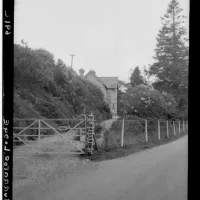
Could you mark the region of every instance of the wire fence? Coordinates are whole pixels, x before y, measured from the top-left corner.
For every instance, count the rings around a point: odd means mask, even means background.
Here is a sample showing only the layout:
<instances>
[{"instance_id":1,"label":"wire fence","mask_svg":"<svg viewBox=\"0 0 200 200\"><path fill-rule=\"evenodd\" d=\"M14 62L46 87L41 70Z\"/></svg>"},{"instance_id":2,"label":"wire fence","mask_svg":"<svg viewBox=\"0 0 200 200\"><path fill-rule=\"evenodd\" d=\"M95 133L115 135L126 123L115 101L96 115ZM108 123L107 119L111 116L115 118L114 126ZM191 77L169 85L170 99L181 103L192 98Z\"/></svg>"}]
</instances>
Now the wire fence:
<instances>
[{"instance_id":1,"label":"wire fence","mask_svg":"<svg viewBox=\"0 0 200 200\"><path fill-rule=\"evenodd\" d=\"M87 130L86 117L80 119L14 119L13 136L13 146L15 150L24 152L49 153L60 153L75 152L78 150L83 153L82 149L85 147L86 136ZM151 120L137 119L131 120L120 118L112 123L112 125L110 129L104 133L104 137L103 142L101 148L106 149L113 149L123 147L128 147L135 146L146 147L154 143L161 143L165 140L172 139L182 134L187 132L188 128L188 121L178 121L156 120Z\"/></svg>"},{"instance_id":2,"label":"wire fence","mask_svg":"<svg viewBox=\"0 0 200 200\"><path fill-rule=\"evenodd\" d=\"M160 143L164 141L165 140L169 140L175 138L180 135L186 133L188 129L188 122L186 121L178 121L156 120L127 120L121 119L123 120L118 120L113 122L111 128L104 137L105 137L105 143L104 147L107 149L111 149L121 147L138 146L136 145L143 146L148 146L148 144L156 143Z\"/></svg>"}]
</instances>

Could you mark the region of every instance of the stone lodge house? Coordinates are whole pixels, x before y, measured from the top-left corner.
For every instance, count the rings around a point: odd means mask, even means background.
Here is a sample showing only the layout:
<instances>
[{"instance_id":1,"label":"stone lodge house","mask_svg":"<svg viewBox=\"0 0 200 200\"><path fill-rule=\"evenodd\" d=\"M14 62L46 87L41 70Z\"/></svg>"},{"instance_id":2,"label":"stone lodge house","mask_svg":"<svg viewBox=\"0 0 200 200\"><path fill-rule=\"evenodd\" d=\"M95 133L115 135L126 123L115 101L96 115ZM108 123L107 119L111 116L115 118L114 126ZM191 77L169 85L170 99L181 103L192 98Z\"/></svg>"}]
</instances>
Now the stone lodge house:
<instances>
[{"instance_id":1,"label":"stone lodge house","mask_svg":"<svg viewBox=\"0 0 200 200\"><path fill-rule=\"evenodd\" d=\"M91 70L85 75L84 76L84 71L85 70L81 69L79 71L81 77L91 82L97 86L101 90L104 95L105 100L108 104L110 108L111 112L113 116L117 116L117 100L118 82L118 77L97 77L95 71Z\"/></svg>"}]
</instances>

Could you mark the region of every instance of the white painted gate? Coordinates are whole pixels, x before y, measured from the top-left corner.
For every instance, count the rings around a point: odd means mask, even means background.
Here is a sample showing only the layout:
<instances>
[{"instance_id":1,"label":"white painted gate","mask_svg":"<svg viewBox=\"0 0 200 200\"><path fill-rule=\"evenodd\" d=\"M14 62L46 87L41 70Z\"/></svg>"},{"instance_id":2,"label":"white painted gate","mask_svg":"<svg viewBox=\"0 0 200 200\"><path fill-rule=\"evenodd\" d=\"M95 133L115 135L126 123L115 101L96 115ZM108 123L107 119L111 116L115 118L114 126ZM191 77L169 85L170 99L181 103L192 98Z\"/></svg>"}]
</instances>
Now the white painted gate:
<instances>
[{"instance_id":1,"label":"white painted gate","mask_svg":"<svg viewBox=\"0 0 200 200\"><path fill-rule=\"evenodd\" d=\"M85 143L86 129L86 116L81 116L81 118L73 119L14 119L13 136L13 141L14 153L19 154L25 154L29 153L44 154L44 153L51 154L84 154Z\"/></svg>"}]
</instances>

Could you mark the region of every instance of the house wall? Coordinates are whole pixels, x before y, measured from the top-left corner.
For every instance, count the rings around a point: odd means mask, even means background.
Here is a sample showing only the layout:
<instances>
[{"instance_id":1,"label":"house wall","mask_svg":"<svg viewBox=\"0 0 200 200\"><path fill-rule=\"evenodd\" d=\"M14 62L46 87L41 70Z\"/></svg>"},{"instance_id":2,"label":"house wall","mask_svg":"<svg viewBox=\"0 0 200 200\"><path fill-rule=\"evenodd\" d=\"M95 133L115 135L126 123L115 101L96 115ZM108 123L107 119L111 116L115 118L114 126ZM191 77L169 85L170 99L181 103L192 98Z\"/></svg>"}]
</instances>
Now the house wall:
<instances>
[{"instance_id":1,"label":"house wall","mask_svg":"<svg viewBox=\"0 0 200 200\"><path fill-rule=\"evenodd\" d=\"M89 73L85 79L91 82L97 86L102 92L104 96L105 101L107 102L110 108L112 114L117 115L117 88L115 89L111 89L107 88L100 82L98 80L92 73L90 75ZM114 114L113 112L114 110Z\"/></svg>"},{"instance_id":2,"label":"house wall","mask_svg":"<svg viewBox=\"0 0 200 200\"><path fill-rule=\"evenodd\" d=\"M97 77L95 77L91 74L90 74L86 77L86 81L87 80L91 82L97 86L102 92L106 101L107 101L107 92L105 86L100 83L96 78Z\"/></svg>"},{"instance_id":3,"label":"house wall","mask_svg":"<svg viewBox=\"0 0 200 200\"><path fill-rule=\"evenodd\" d=\"M107 92L107 101L110 107L111 111L115 110L114 111L114 113L117 114L117 89L108 89Z\"/></svg>"}]
</instances>

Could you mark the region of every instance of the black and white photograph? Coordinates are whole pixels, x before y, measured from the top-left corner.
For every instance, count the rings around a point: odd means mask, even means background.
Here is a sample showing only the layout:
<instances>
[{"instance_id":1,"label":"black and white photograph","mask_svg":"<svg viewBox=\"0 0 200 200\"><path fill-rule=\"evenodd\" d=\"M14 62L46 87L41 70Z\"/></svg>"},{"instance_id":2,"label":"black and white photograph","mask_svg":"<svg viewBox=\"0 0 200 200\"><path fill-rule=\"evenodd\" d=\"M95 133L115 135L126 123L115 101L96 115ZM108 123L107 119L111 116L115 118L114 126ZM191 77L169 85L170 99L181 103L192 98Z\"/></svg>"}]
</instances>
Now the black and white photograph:
<instances>
[{"instance_id":1,"label":"black and white photograph","mask_svg":"<svg viewBox=\"0 0 200 200\"><path fill-rule=\"evenodd\" d=\"M13 71L3 64L7 74L4 85L13 84L13 90L8 90L13 96L13 108L11 121L3 114L3 149L5 153L12 153L11 157L4 155L4 180L3 185L4 199L23 200L186 200L188 196L188 79L189 57L189 30L190 0L184 0L15 0L13 13L14 23L10 23L8 10L3 11L3 37L10 37L13 33ZM5 195L5 188L9 189L5 177L6 173L12 178L11 182L12 198ZM5 93L4 103L11 106ZM10 149L7 145L10 138L12 144ZM5 170L12 170L10 176ZM7 79L9 70L11 79ZM12 161L12 166L7 165ZM12 129L6 128L10 125Z\"/></svg>"}]
</instances>

